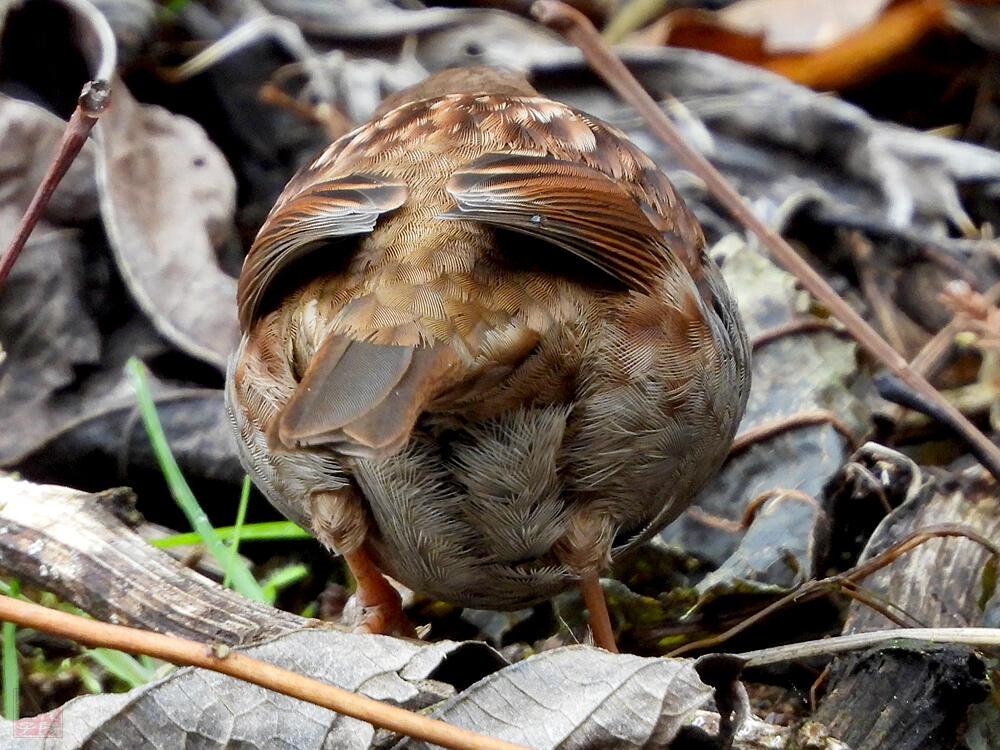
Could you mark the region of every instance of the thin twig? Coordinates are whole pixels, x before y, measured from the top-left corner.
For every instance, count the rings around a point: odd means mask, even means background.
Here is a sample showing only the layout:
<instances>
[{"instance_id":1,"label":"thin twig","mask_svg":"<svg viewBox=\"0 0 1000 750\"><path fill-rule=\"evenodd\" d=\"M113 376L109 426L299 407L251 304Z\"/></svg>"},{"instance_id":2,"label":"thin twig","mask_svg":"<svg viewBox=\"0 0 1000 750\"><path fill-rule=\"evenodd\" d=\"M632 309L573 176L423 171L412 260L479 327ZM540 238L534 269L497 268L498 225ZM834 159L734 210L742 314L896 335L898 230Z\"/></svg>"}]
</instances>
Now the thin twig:
<instances>
[{"instance_id":1,"label":"thin twig","mask_svg":"<svg viewBox=\"0 0 1000 750\"><path fill-rule=\"evenodd\" d=\"M923 641L936 644L945 643L968 645L979 648L1000 648L1000 628L899 628L895 629L838 636L734 654L745 660L744 667L756 667L823 656L830 656L841 653L908 641Z\"/></svg>"},{"instance_id":2,"label":"thin twig","mask_svg":"<svg viewBox=\"0 0 1000 750\"><path fill-rule=\"evenodd\" d=\"M82 87L77 106L72 114L61 139L58 150L22 217L13 237L0 260L0 290L60 181L85 143L90 131L109 103L110 81L116 66L117 52L114 34L105 16L86 0L59 0L74 14L78 33L90 35L81 45L92 53L89 58L91 79Z\"/></svg>"},{"instance_id":3,"label":"thin twig","mask_svg":"<svg viewBox=\"0 0 1000 750\"><path fill-rule=\"evenodd\" d=\"M923 346L910 362L910 367L926 377L930 377L934 374L945 354L953 348L955 337L964 330L964 322L957 312L948 324L943 327L927 342ZM982 294L983 301L990 306L994 306L1000 302L1000 283L996 283ZM883 417L895 424L899 423L903 418L904 406L894 404L883 412ZM960 406L955 406L961 410Z\"/></svg>"},{"instance_id":4,"label":"thin twig","mask_svg":"<svg viewBox=\"0 0 1000 750\"><path fill-rule=\"evenodd\" d=\"M86 141L89 133L106 107L109 94L108 82L91 81L84 86L76 107L63 133L58 150L18 225L17 229L0 262L0 285L1 289L33 229L42 215L53 193Z\"/></svg>"},{"instance_id":5,"label":"thin twig","mask_svg":"<svg viewBox=\"0 0 1000 750\"><path fill-rule=\"evenodd\" d=\"M78 32L89 33L91 38L82 40L80 47L86 51L89 65L89 73L92 82L109 83L117 67L117 47L115 35L106 16L89 0L59 0L63 5L68 7L76 17L74 26Z\"/></svg>"},{"instance_id":6,"label":"thin twig","mask_svg":"<svg viewBox=\"0 0 1000 750\"><path fill-rule=\"evenodd\" d=\"M876 592L862 587L855 582L845 580L842 584L842 592L850 598L868 607L888 619L899 627L929 627L929 625L898 604L887 597Z\"/></svg>"},{"instance_id":7,"label":"thin twig","mask_svg":"<svg viewBox=\"0 0 1000 750\"><path fill-rule=\"evenodd\" d=\"M956 336L964 330L964 322L957 313L952 320L924 345L911 362L911 367L926 375L932 374L940 360L953 344ZM1000 303L1000 283L996 283L981 295L985 304L994 306Z\"/></svg>"},{"instance_id":8,"label":"thin twig","mask_svg":"<svg viewBox=\"0 0 1000 750\"><path fill-rule=\"evenodd\" d=\"M675 154L682 163L702 180L713 197L741 224L758 237L776 261L795 276L846 327L861 346L915 391L940 405L941 413L947 415L954 427L964 435L967 443L976 445L983 465L1000 480L1000 449L968 419L942 397L925 378L909 366L905 358L889 344L773 229L756 216L750 207L709 161L686 142L681 134L606 43L585 16L559 0L537 0L531 7L531 13L537 20L560 33L579 48L590 65L614 91L638 111L653 131Z\"/></svg>"},{"instance_id":9,"label":"thin twig","mask_svg":"<svg viewBox=\"0 0 1000 750\"><path fill-rule=\"evenodd\" d=\"M180 665L195 666L231 676L292 697L297 698L405 735L456 750L528 750L524 747L488 737L344 690L236 652L221 653L207 644L138 629L104 623L0 595L0 620L58 635L92 646L108 647L136 654L146 654Z\"/></svg>"},{"instance_id":10,"label":"thin twig","mask_svg":"<svg viewBox=\"0 0 1000 750\"><path fill-rule=\"evenodd\" d=\"M963 443L970 453L985 466L989 466L990 458L979 443L969 440L967 435L959 430L950 415L943 410L940 403L952 404L943 397L941 402L929 398L903 383L901 379L888 372L881 372L874 379L874 384L880 396L889 401L924 415L936 423L952 430L959 441ZM962 413L957 406L953 406L957 412Z\"/></svg>"},{"instance_id":11,"label":"thin twig","mask_svg":"<svg viewBox=\"0 0 1000 750\"><path fill-rule=\"evenodd\" d=\"M822 409L798 413L770 420L739 433L735 438L730 448L729 455L734 455L744 451L751 446L782 433L794 429L809 426L828 424L847 439L852 448L858 444L859 440L847 424L831 411Z\"/></svg>"},{"instance_id":12,"label":"thin twig","mask_svg":"<svg viewBox=\"0 0 1000 750\"><path fill-rule=\"evenodd\" d=\"M896 323L894 305L878 284L877 273L872 261L873 247L859 231L847 232L847 245L854 262L861 290L882 330L884 336L899 353L906 353L906 347Z\"/></svg>"},{"instance_id":13,"label":"thin twig","mask_svg":"<svg viewBox=\"0 0 1000 750\"><path fill-rule=\"evenodd\" d=\"M745 509L739 524L739 529L746 530L751 526L762 506L771 500L780 501L788 499L794 499L804 503L814 508L821 513L825 513L814 497L800 490L794 489L774 488L761 493L749 501Z\"/></svg>"},{"instance_id":14,"label":"thin twig","mask_svg":"<svg viewBox=\"0 0 1000 750\"><path fill-rule=\"evenodd\" d=\"M978 543L995 555L1000 554L1000 547L968 527L955 524L940 524L916 530L881 553L845 572L819 580L806 582L758 612L721 633L683 645L669 652L667 656L676 657L698 649L710 648L724 642L774 613L792 604L811 600L835 587L840 588L856 583L923 543L932 539L944 537L962 537Z\"/></svg>"},{"instance_id":15,"label":"thin twig","mask_svg":"<svg viewBox=\"0 0 1000 750\"><path fill-rule=\"evenodd\" d=\"M751 349L755 354L759 348L788 336L818 332L822 331L843 335L845 330L832 321L824 318L796 318L762 331L751 339Z\"/></svg>"}]
</instances>

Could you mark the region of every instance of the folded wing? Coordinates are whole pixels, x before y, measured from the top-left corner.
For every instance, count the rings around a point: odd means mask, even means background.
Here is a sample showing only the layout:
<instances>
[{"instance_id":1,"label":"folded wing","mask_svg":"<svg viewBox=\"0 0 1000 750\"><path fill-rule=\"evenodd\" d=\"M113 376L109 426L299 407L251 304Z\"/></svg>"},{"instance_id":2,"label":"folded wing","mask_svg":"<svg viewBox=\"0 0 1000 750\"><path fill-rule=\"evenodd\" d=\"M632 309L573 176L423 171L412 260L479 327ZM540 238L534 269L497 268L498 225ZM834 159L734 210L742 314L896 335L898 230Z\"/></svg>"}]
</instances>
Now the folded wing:
<instances>
[{"instance_id":1,"label":"folded wing","mask_svg":"<svg viewBox=\"0 0 1000 750\"><path fill-rule=\"evenodd\" d=\"M355 174L309 184L300 193L287 191L279 200L255 241L245 261L237 292L239 319L244 332L250 326L266 293L279 274L295 261L316 249L318 244L371 232L380 216L401 206L409 195L405 183L391 181L367 174Z\"/></svg>"},{"instance_id":2,"label":"folded wing","mask_svg":"<svg viewBox=\"0 0 1000 750\"><path fill-rule=\"evenodd\" d=\"M671 228L650 206L644 205L603 172L580 163L541 156L491 154L477 160L452 175L446 187L457 203L456 208L441 217L448 219L470 219L536 237L570 252L596 266L632 289L653 294L659 280L679 263L664 242Z\"/></svg>"}]
</instances>

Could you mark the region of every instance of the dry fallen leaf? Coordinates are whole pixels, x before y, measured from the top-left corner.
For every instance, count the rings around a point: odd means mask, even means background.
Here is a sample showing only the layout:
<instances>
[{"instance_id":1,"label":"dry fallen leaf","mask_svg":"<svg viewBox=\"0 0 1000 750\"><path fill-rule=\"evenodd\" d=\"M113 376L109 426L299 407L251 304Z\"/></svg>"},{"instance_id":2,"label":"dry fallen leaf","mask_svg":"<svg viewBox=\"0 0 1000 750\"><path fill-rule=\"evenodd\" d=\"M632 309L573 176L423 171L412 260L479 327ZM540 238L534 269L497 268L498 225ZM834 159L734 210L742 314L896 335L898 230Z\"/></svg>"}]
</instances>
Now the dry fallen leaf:
<instances>
[{"instance_id":1,"label":"dry fallen leaf","mask_svg":"<svg viewBox=\"0 0 1000 750\"><path fill-rule=\"evenodd\" d=\"M871 24L879 18L891 0L844 0L834 3L829 0L740 0L718 11L716 17L726 28L749 35L758 34L762 36L764 49L770 53L793 52L806 52L831 45Z\"/></svg>"},{"instance_id":2,"label":"dry fallen leaf","mask_svg":"<svg viewBox=\"0 0 1000 750\"><path fill-rule=\"evenodd\" d=\"M0 365L0 419L6 427L0 438L0 463L18 455L50 427L41 415L44 406L60 389L66 389L76 380L76 370L97 364L101 351L98 325L82 297L86 284L83 242L79 231L69 228L96 212L93 187L93 150L87 146L70 169L0 295L0 342L7 355ZM0 247L6 246L57 145L65 123L36 104L0 95Z\"/></svg>"},{"instance_id":3,"label":"dry fallen leaf","mask_svg":"<svg viewBox=\"0 0 1000 750\"><path fill-rule=\"evenodd\" d=\"M599 748L642 748L667 746L693 711L705 705L713 690L699 679L694 660L645 658L626 654L611 654L591 647L572 646L542 653L495 672L447 702L432 715L449 723L540 750ZM410 740L404 747L413 749L429 747L424 743Z\"/></svg>"},{"instance_id":4,"label":"dry fallen leaf","mask_svg":"<svg viewBox=\"0 0 1000 750\"><path fill-rule=\"evenodd\" d=\"M222 369L238 339L235 305L236 281L219 268L214 245L231 230L235 205L236 182L224 157L196 122L157 106L138 104L119 80L112 91L113 104L99 122L103 158L98 158L98 185L106 230L120 270L134 298L163 335L185 352Z\"/></svg>"},{"instance_id":5,"label":"dry fallen leaf","mask_svg":"<svg viewBox=\"0 0 1000 750\"><path fill-rule=\"evenodd\" d=\"M775 71L797 82L819 89L840 89L857 82L912 46L929 33L943 25L946 8L943 0L843 0L833 3L828 0L740 0L716 12L686 9L675 10L647 29L633 36L633 40L644 44L667 45L709 51Z\"/></svg>"},{"instance_id":6,"label":"dry fallen leaf","mask_svg":"<svg viewBox=\"0 0 1000 750\"><path fill-rule=\"evenodd\" d=\"M58 748L62 750L121 747L168 748L182 747L263 749L274 748L366 750L384 737L394 738L371 724L219 673L188 667L123 694L89 695L74 699L49 716L58 722L58 736L25 738L17 748ZM438 678L438 672L452 656L459 661L478 646L452 642L424 645L383 636L302 629L245 649L244 654L387 703L418 710L455 694L455 687ZM0 736L11 736L12 722L0 718Z\"/></svg>"}]
</instances>

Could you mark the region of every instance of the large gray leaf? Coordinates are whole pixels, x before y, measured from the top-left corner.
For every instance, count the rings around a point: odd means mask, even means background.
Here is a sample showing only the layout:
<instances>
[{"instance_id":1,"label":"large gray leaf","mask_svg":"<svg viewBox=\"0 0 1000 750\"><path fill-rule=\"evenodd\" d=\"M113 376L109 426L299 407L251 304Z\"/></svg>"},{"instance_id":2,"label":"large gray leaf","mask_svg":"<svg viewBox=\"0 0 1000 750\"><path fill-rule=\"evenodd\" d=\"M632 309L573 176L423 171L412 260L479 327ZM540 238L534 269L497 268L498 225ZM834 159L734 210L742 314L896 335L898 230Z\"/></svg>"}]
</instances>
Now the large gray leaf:
<instances>
[{"instance_id":1,"label":"large gray leaf","mask_svg":"<svg viewBox=\"0 0 1000 750\"><path fill-rule=\"evenodd\" d=\"M180 349L223 370L238 337L235 308L236 281L220 269L214 245L231 230L235 203L235 180L223 156L197 123L157 106L138 104L120 81L115 82L112 93L113 105L99 122L101 156L98 160L98 184L105 227L120 270L135 300L153 322L157 329Z\"/></svg>"},{"instance_id":2,"label":"large gray leaf","mask_svg":"<svg viewBox=\"0 0 1000 750\"><path fill-rule=\"evenodd\" d=\"M297 750L367 750L376 739L376 731L371 725L212 671L184 667L164 678L121 695L88 696L75 699L58 711L58 736L18 738L17 750L54 750L142 748L293 748ZM244 650L246 654L309 677L395 705L419 709L454 694L454 687L431 677L450 657L460 658L468 649L465 644L447 642L425 645L382 636L353 634L324 630L300 630ZM0 719L0 737L11 737L13 723Z\"/></svg>"},{"instance_id":3,"label":"large gray leaf","mask_svg":"<svg viewBox=\"0 0 1000 750\"><path fill-rule=\"evenodd\" d=\"M705 705L713 690L701 681L694 668L694 660L645 658L631 655L616 655L585 646L572 646L541 653L489 676L435 710L433 716L449 723L539 750L562 750L611 747L624 748L664 747L675 735L690 712ZM408 748L427 748L425 743L412 741L403 745Z\"/></svg>"},{"instance_id":4,"label":"large gray leaf","mask_svg":"<svg viewBox=\"0 0 1000 750\"><path fill-rule=\"evenodd\" d=\"M0 364L0 421L6 426L0 435L0 462L8 462L32 447L52 426L47 408L56 393L75 382L77 369L97 364L101 350L97 323L84 301L86 277L80 232L60 225L63 220L83 221L96 213L92 176L93 150L86 146L68 172L0 294L0 345L7 356ZM31 103L0 95L0 246L6 247L58 144L64 125L58 117Z\"/></svg>"}]
</instances>

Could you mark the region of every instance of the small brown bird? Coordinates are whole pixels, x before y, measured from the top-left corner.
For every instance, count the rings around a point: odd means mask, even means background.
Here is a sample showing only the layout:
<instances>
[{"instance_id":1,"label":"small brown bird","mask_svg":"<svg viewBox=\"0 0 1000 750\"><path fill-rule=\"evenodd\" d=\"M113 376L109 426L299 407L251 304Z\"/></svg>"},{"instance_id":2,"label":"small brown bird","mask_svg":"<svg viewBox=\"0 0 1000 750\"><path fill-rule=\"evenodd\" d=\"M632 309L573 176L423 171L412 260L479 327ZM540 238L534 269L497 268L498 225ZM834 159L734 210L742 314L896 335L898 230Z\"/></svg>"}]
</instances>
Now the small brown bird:
<instances>
[{"instance_id":1,"label":"small brown bird","mask_svg":"<svg viewBox=\"0 0 1000 750\"><path fill-rule=\"evenodd\" d=\"M384 101L373 120L344 136L292 179L270 213L245 261L237 292L243 339L230 367L226 396L245 467L274 505L346 559L357 581L365 631L412 633L387 574L420 592L463 606L499 609L520 608L580 583L596 644L616 648L598 575L614 558L655 533L679 514L722 462L744 409L749 386L747 339L734 302L714 263L706 256L701 229L661 170L619 131L598 119L539 95L522 77L487 68L447 70Z\"/></svg>"}]
</instances>

